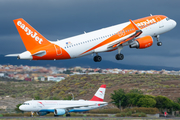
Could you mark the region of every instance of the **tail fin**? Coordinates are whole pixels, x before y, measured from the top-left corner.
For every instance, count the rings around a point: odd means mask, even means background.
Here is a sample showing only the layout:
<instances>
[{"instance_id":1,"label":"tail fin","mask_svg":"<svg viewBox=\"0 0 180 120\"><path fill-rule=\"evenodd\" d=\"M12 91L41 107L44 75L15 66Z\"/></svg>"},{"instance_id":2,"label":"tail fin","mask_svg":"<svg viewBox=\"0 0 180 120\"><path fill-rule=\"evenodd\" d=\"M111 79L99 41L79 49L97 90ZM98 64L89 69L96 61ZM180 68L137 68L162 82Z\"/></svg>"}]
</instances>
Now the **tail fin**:
<instances>
[{"instance_id":1,"label":"tail fin","mask_svg":"<svg viewBox=\"0 0 180 120\"><path fill-rule=\"evenodd\" d=\"M106 87L106 85L101 85L99 89L97 91L93 97L90 101L103 101L104 99Z\"/></svg>"},{"instance_id":2,"label":"tail fin","mask_svg":"<svg viewBox=\"0 0 180 120\"><path fill-rule=\"evenodd\" d=\"M50 42L37 31L24 20L25 19L20 18L18 19L13 20L16 27L18 31L25 46L27 50L28 51L33 49L36 48L43 46L48 45Z\"/></svg>"}]
</instances>

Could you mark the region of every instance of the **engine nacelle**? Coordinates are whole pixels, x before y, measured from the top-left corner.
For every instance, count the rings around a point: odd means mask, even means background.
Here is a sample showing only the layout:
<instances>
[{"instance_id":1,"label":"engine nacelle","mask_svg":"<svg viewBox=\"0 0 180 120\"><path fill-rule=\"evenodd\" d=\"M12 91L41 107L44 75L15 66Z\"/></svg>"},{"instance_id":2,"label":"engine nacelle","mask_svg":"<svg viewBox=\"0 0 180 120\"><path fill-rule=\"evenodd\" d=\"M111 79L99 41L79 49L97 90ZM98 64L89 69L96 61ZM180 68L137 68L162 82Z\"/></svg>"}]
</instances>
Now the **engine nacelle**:
<instances>
[{"instance_id":1,"label":"engine nacelle","mask_svg":"<svg viewBox=\"0 0 180 120\"><path fill-rule=\"evenodd\" d=\"M49 113L50 112L36 112L37 115L42 116L43 116Z\"/></svg>"},{"instance_id":2,"label":"engine nacelle","mask_svg":"<svg viewBox=\"0 0 180 120\"><path fill-rule=\"evenodd\" d=\"M150 36L146 36L141 38L136 39L136 41L133 41L135 42L131 45L128 46L131 48L133 48L142 49L150 47L153 43L153 38Z\"/></svg>"},{"instance_id":3,"label":"engine nacelle","mask_svg":"<svg viewBox=\"0 0 180 120\"><path fill-rule=\"evenodd\" d=\"M64 115L66 112L66 110L64 109L55 109L54 111L54 115Z\"/></svg>"}]
</instances>

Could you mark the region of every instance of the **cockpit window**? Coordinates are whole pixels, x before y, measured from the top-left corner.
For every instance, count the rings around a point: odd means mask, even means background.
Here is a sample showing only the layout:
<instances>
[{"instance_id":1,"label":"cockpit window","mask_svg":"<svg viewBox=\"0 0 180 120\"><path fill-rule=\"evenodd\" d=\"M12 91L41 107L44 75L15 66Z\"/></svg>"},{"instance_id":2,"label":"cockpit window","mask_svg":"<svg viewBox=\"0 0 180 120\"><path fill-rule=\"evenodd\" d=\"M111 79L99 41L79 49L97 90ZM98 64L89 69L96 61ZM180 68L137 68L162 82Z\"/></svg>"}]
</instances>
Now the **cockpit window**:
<instances>
[{"instance_id":1,"label":"cockpit window","mask_svg":"<svg viewBox=\"0 0 180 120\"><path fill-rule=\"evenodd\" d=\"M167 17L166 19L167 21L171 19Z\"/></svg>"},{"instance_id":2,"label":"cockpit window","mask_svg":"<svg viewBox=\"0 0 180 120\"><path fill-rule=\"evenodd\" d=\"M23 105L29 105L29 103L23 103Z\"/></svg>"}]
</instances>

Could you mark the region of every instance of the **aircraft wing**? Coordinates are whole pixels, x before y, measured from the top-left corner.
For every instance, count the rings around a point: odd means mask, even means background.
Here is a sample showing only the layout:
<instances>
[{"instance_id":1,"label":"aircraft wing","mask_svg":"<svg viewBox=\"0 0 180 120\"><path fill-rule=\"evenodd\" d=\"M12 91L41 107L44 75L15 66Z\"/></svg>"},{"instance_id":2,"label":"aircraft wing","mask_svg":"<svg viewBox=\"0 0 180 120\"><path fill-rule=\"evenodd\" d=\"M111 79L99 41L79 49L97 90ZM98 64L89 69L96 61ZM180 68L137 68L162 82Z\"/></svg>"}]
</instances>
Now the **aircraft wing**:
<instances>
[{"instance_id":1,"label":"aircraft wing","mask_svg":"<svg viewBox=\"0 0 180 120\"><path fill-rule=\"evenodd\" d=\"M62 107L64 106L60 107L54 109L71 109L83 107L87 107L91 106L102 105L109 104L107 103L97 103L99 104L94 103L93 104L81 105L74 105L66 106Z\"/></svg>"},{"instance_id":2,"label":"aircraft wing","mask_svg":"<svg viewBox=\"0 0 180 120\"><path fill-rule=\"evenodd\" d=\"M132 41L133 43L134 38L138 37L142 32L142 30L137 26L136 25L132 20L129 20L135 29L136 30L131 36L120 42L115 43L110 45L108 48L114 48L119 46L120 45L126 45L126 42L128 46Z\"/></svg>"}]
</instances>

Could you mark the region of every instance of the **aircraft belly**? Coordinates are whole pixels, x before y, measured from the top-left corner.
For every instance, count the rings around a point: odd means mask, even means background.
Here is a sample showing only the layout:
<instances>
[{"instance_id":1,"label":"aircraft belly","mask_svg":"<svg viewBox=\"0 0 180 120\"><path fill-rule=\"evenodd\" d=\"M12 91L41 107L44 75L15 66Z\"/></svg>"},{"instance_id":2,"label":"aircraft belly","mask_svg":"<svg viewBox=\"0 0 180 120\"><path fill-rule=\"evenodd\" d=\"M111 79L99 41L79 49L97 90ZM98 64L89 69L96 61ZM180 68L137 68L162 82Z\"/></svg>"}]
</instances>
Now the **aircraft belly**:
<instances>
[{"instance_id":1,"label":"aircraft belly","mask_svg":"<svg viewBox=\"0 0 180 120\"><path fill-rule=\"evenodd\" d=\"M93 53L93 51L91 51L85 54L81 55L80 54L84 51L89 50L86 48L82 49L84 48L74 48L68 51L68 52L71 57L71 58L75 58L79 57Z\"/></svg>"},{"instance_id":2,"label":"aircraft belly","mask_svg":"<svg viewBox=\"0 0 180 120\"><path fill-rule=\"evenodd\" d=\"M107 45L104 45L104 46L96 48L94 51L94 52L98 53L99 52L103 52L108 50L107 47Z\"/></svg>"},{"instance_id":3,"label":"aircraft belly","mask_svg":"<svg viewBox=\"0 0 180 120\"><path fill-rule=\"evenodd\" d=\"M93 106L89 107L83 107L71 109L69 112L82 112L87 111L98 108L97 106Z\"/></svg>"}]
</instances>

